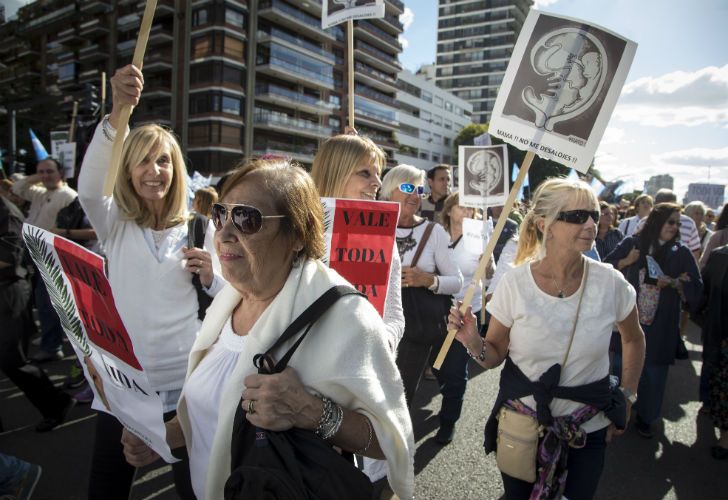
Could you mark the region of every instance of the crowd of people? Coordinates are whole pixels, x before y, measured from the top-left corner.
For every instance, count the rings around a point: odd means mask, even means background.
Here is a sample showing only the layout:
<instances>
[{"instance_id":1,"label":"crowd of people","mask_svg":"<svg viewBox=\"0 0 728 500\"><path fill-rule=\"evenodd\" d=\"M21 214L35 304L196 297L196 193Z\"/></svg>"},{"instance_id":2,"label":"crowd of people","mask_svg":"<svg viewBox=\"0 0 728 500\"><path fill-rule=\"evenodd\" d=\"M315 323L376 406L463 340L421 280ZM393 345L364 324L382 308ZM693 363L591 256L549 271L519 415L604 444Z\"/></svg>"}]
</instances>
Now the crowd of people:
<instances>
[{"instance_id":1,"label":"crowd of people","mask_svg":"<svg viewBox=\"0 0 728 500\"><path fill-rule=\"evenodd\" d=\"M436 442L444 446L452 442L463 407L471 362L488 369L502 366L499 392L486 424L485 452L495 451L506 498L593 498L603 469L607 442L627 429L633 413L635 430L647 440L657 433L669 366L686 355L683 337L688 316L702 327L703 357L699 398L721 435L710 452L715 459L728 459L728 340L725 313L728 309L728 204L717 217L699 201L681 207L668 189L618 207L599 200L587 183L559 178L546 180L536 189L527 210L504 213L501 206L482 211L461 205L457 193L450 193L451 167L440 164L427 172L402 164L385 172L386 154L370 140L352 130L324 141L309 172L283 156L244 159L216 185L188 195L184 157L174 133L154 124L119 130L122 106L139 104L145 78L130 64L112 77L113 111L101 121L84 156L76 192L64 182L62 166L52 158L39 163L34 175L3 181L0 200L0 322L0 370L23 391L43 417L35 430L46 433L64 422L75 405L94 400L80 365L74 366L69 388L53 386L40 363L64 358L61 326L39 273L25 255L20 228L24 221L72 240L105 257L116 304L150 384L162 400L167 442L180 461L172 465L179 498L232 499L230 479L258 453L255 439L232 440L244 430L306 433L342 452L350 468L361 470L374 498L414 497L414 441L411 415L417 393L449 328L458 333L440 369L432 372L442 396ZM321 197L392 201L400 206L383 315L320 260L325 248ZM106 412L98 411L87 497L91 499L128 498L135 468L160 459L150 447ZM481 256L462 243L464 219L507 219L483 276L475 280ZM28 499L41 474L40 467L0 453L0 494ZM345 290L311 321L304 338L278 339L290 325L299 323L331 289ZM112 197L101 194L116 134L126 136ZM40 320L39 345L32 347L34 307ZM463 314L460 308L469 286L475 287L471 304Z\"/></svg>"}]
</instances>

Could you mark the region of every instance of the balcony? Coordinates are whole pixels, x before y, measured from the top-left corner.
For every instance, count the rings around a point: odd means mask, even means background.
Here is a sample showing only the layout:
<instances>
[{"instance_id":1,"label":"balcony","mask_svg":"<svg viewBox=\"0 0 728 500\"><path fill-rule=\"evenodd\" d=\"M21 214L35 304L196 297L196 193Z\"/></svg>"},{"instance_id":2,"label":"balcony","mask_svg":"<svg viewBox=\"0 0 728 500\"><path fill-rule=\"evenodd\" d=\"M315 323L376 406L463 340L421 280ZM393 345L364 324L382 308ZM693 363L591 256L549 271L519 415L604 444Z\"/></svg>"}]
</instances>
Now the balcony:
<instances>
[{"instance_id":1,"label":"balcony","mask_svg":"<svg viewBox=\"0 0 728 500\"><path fill-rule=\"evenodd\" d=\"M312 163L318 145L312 143L299 145L288 142L277 141L272 139L256 138L253 147L253 154L257 156L267 155L274 155L278 156L289 157L294 160L305 163Z\"/></svg>"},{"instance_id":2,"label":"balcony","mask_svg":"<svg viewBox=\"0 0 728 500\"><path fill-rule=\"evenodd\" d=\"M141 19L138 13L133 13L117 18L117 26L120 31L130 31L135 29L139 27Z\"/></svg>"},{"instance_id":3,"label":"balcony","mask_svg":"<svg viewBox=\"0 0 728 500\"><path fill-rule=\"evenodd\" d=\"M149 51L145 54L144 65L144 72L156 72L169 70L173 68L172 57L172 50L152 50L154 51Z\"/></svg>"},{"instance_id":4,"label":"balcony","mask_svg":"<svg viewBox=\"0 0 728 500\"><path fill-rule=\"evenodd\" d=\"M174 0L158 0L155 12L155 19L165 15L174 14L175 10L174 4ZM143 14L146 6L146 1L141 1L137 3L137 9L140 14Z\"/></svg>"},{"instance_id":5,"label":"balcony","mask_svg":"<svg viewBox=\"0 0 728 500\"><path fill-rule=\"evenodd\" d=\"M78 74L78 83L92 83L97 84L100 80L100 73L99 69L96 68L84 71L83 71Z\"/></svg>"},{"instance_id":6,"label":"balcony","mask_svg":"<svg viewBox=\"0 0 728 500\"><path fill-rule=\"evenodd\" d=\"M334 90L334 77L328 75L313 71L305 67L299 62L294 62L273 56L269 58L267 63L259 64L257 68L259 72L305 85L313 85L330 90Z\"/></svg>"},{"instance_id":7,"label":"balcony","mask_svg":"<svg viewBox=\"0 0 728 500\"><path fill-rule=\"evenodd\" d=\"M386 0L386 4L390 5L395 11L398 14L402 14L404 11L404 3L400 0Z\"/></svg>"},{"instance_id":8,"label":"balcony","mask_svg":"<svg viewBox=\"0 0 728 500\"><path fill-rule=\"evenodd\" d=\"M377 101L396 108L397 106L397 102L395 98L374 90L363 85L355 85L355 93L368 97Z\"/></svg>"},{"instance_id":9,"label":"balcony","mask_svg":"<svg viewBox=\"0 0 728 500\"><path fill-rule=\"evenodd\" d=\"M134 50L136 45L137 39L131 39L117 43L117 51L120 56L125 56L131 54Z\"/></svg>"},{"instance_id":10,"label":"balcony","mask_svg":"<svg viewBox=\"0 0 728 500\"><path fill-rule=\"evenodd\" d=\"M80 9L82 13L89 14L102 14L110 12L112 9L112 1L110 0L102 1L104 0L87 0L83 2L82 1Z\"/></svg>"},{"instance_id":11,"label":"balcony","mask_svg":"<svg viewBox=\"0 0 728 500\"><path fill-rule=\"evenodd\" d=\"M79 61L85 63L89 63L97 61L102 60L108 59L109 55L107 50L103 49L97 44L93 44L79 50Z\"/></svg>"},{"instance_id":12,"label":"balcony","mask_svg":"<svg viewBox=\"0 0 728 500\"><path fill-rule=\"evenodd\" d=\"M168 43L174 40L173 35L171 30L160 24L157 24L152 26L149 37L148 44L149 47L155 46Z\"/></svg>"},{"instance_id":13,"label":"balcony","mask_svg":"<svg viewBox=\"0 0 728 500\"><path fill-rule=\"evenodd\" d=\"M27 35L45 30L57 29L61 27L75 16L75 9L76 7L75 2L70 4L39 17L31 20L23 25L19 26L18 30L20 34Z\"/></svg>"},{"instance_id":14,"label":"balcony","mask_svg":"<svg viewBox=\"0 0 728 500\"><path fill-rule=\"evenodd\" d=\"M379 71L358 61L355 61L355 80L359 81L373 88L386 92L397 92L397 87L396 80L388 74Z\"/></svg>"},{"instance_id":15,"label":"balcony","mask_svg":"<svg viewBox=\"0 0 728 500\"><path fill-rule=\"evenodd\" d=\"M325 30L321 29L321 21L319 17L315 17L300 10L281 0L263 0L259 6L259 15L269 20L278 25L283 26L315 39L332 41L336 39L331 30Z\"/></svg>"},{"instance_id":16,"label":"balcony","mask_svg":"<svg viewBox=\"0 0 728 500\"><path fill-rule=\"evenodd\" d=\"M73 45L81 43L84 41L84 38L77 33L75 27L71 27L58 33L56 41L65 45Z\"/></svg>"},{"instance_id":17,"label":"balcony","mask_svg":"<svg viewBox=\"0 0 728 500\"><path fill-rule=\"evenodd\" d=\"M383 49L386 50L393 50L399 53L403 50L398 38L376 26L369 21L364 20L360 20L355 26L358 38L365 40L368 43Z\"/></svg>"},{"instance_id":18,"label":"balcony","mask_svg":"<svg viewBox=\"0 0 728 500\"><path fill-rule=\"evenodd\" d=\"M310 96L276 85L267 84L256 85L255 94L257 101L267 102L313 114L322 115L326 115L331 114L335 106L318 98Z\"/></svg>"},{"instance_id":19,"label":"balcony","mask_svg":"<svg viewBox=\"0 0 728 500\"><path fill-rule=\"evenodd\" d=\"M375 20L379 22L383 25L385 30L389 30L389 32L396 36L403 32L404 28L398 16L388 14L383 18L379 18Z\"/></svg>"},{"instance_id":20,"label":"balcony","mask_svg":"<svg viewBox=\"0 0 728 500\"><path fill-rule=\"evenodd\" d=\"M105 36L109 34L109 29L97 18L83 23L79 27L79 34L83 37L89 39L89 38L93 39L101 36Z\"/></svg>"},{"instance_id":21,"label":"balcony","mask_svg":"<svg viewBox=\"0 0 728 500\"><path fill-rule=\"evenodd\" d=\"M277 39L283 42L290 47L306 50L308 54L326 62L333 64L336 61L334 55L321 47L312 43L301 39L279 29L272 27L269 33L259 30L258 33L258 38L259 42L264 42L273 39Z\"/></svg>"},{"instance_id":22,"label":"balcony","mask_svg":"<svg viewBox=\"0 0 728 500\"><path fill-rule=\"evenodd\" d=\"M307 120L292 117L280 112L273 111L261 108L256 108L254 115L254 122L256 126L289 134L293 132L305 136L316 138L329 138L332 134L332 129Z\"/></svg>"},{"instance_id":23,"label":"balcony","mask_svg":"<svg viewBox=\"0 0 728 500\"><path fill-rule=\"evenodd\" d=\"M397 73L401 71L402 67L397 58L392 55L382 51L360 40L355 40L355 54L364 62L370 66L386 72L392 72Z\"/></svg>"}]
</instances>

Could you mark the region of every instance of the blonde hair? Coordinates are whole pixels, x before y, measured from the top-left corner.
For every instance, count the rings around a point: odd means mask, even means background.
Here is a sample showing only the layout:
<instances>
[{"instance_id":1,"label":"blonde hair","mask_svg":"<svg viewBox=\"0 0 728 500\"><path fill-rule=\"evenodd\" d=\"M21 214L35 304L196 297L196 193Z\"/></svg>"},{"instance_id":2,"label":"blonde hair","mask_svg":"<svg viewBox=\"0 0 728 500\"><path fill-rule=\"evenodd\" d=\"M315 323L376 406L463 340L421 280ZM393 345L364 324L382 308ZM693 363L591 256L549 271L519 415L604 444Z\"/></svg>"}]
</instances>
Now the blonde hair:
<instances>
[{"instance_id":1,"label":"blonde hair","mask_svg":"<svg viewBox=\"0 0 728 500\"><path fill-rule=\"evenodd\" d=\"M187 195L186 166L178 143L174 135L169 131L155 124L148 124L133 129L124 143L121 158L121 163L117 176L113 194L114 200L122 212L128 219L133 220L141 227L152 227L155 223L155 217L149 210L143 200L136 192L132 183L131 174L132 169L144 162L148 155L152 153L159 155L163 142L169 146L173 171L170 188L165 196L161 224L165 227L172 227L178 225L186 220L188 216L187 205Z\"/></svg>"},{"instance_id":2,"label":"blonde hair","mask_svg":"<svg viewBox=\"0 0 728 500\"><path fill-rule=\"evenodd\" d=\"M391 169L384 177L380 191L380 199L385 200L391 200L392 193L401 183L409 183L424 186L425 182L425 172L411 165L401 164Z\"/></svg>"},{"instance_id":3,"label":"blonde hair","mask_svg":"<svg viewBox=\"0 0 728 500\"><path fill-rule=\"evenodd\" d=\"M309 174L296 162L286 159L278 159L264 160L256 159L240 163L224 184L220 197L224 200L231 190L251 177L259 177L251 182L259 182L260 188L268 192L278 214L287 216L281 221L281 227L295 239L299 239L303 246L296 256L296 261L302 258L317 259L325 254L323 211L319 195Z\"/></svg>"},{"instance_id":4,"label":"blonde hair","mask_svg":"<svg viewBox=\"0 0 728 500\"><path fill-rule=\"evenodd\" d=\"M212 186L198 189L195 193L193 201L193 207L201 214L209 218L211 215L212 205L218 202L218 196L216 191Z\"/></svg>"},{"instance_id":5,"label":"blonde hair","mask_svg":"<svg viewBox=\"0 0 728 500\"><path fill-rule=\"evenodd\" d=\"M547 234L551 224L555 222L560 212L564 210L569 204L583 205L599 212L599 203L590 186L584 182L560 178L551 178L542 183L535 192L531 206L520 227L517 254L513 265L518 265L524 262L543 258L546 254L546 250L543 235ZM541 219L545 220L543 232L538 229L537 222Z\"/></svg>"},{"instance_id":6,"label":"blonde hair","mask_svg":"<svg viewBox=\"0 0 728 500\"><path fill-rule=\"evenodd\" d=\"M380 176L386 161L386 154L370 138L354 135L338 135L328 139L324 142L314 158L310 174L321 197L339 197L343 196L346 184L358 166L372 158Z\"/></svg>"}]
</instances>

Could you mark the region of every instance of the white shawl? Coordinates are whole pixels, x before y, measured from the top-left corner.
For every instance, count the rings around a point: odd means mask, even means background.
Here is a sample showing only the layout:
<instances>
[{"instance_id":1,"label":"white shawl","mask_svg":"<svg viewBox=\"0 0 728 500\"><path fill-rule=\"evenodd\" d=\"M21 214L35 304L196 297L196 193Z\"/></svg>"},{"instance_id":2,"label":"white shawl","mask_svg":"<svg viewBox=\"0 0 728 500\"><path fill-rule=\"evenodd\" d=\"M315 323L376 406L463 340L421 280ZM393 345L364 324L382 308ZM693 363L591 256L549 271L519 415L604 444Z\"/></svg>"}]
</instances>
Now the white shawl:
<instances>
[{"instance_id":1,"label":"white shawl","mask_svg":"<svg viewBox=\"0 0 728 500\"><path fill-rule=\"evenodd\" d=\"M359 412L369 418L388 463L390 487L401 499L411 499L414 494L414 442L411 420L406 406L401 378L387 340L386 328L381 318L369 302L357 296L346 296L338 301L318 320L289 363L309 391L326 396L348 409ZM209 462L205 496L206 500L222 500L224 484L230 473L230 457L232 426L237 405L240 401L245 376L258 372L253 364L253 355L267 351L293 320L321 295L333 286L347 283L342 277L319 262L310 260L292 270L283 288L250 330L235 369L225 384ZM216 297L209 309L190 355L187 376L194 370L219 335L223 325L242 298L235 289L228 285ZM191 431L184 395L178 403L178 416L189 449ZM275 355L279 358L290 346L290 342Z\"/></svg>"}]
</instances>

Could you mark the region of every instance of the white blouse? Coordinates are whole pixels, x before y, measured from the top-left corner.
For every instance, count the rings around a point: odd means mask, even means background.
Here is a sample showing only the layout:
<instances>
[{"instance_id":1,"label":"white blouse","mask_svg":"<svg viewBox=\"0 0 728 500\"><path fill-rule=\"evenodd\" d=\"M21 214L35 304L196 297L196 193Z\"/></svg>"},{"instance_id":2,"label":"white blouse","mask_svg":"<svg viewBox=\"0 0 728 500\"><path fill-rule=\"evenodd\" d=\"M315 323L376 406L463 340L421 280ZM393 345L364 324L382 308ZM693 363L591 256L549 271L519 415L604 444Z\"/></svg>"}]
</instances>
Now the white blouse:
<instances>
[{"instance_id":1,"label":"white blouse","mask_svg":"<svg viewBox=\"0 0 728 500\"><path fill-rule=\"evenodd\" d=\"M219 406L225 383L234 370L246 339L233 331L231 317L225 322L218 340L210 348L205 356L186 382L183 390L189 411L191 429L189 459L192 487L197 498L203 498L210 454L218 422Z\"/></svg>"}]
</instances>

